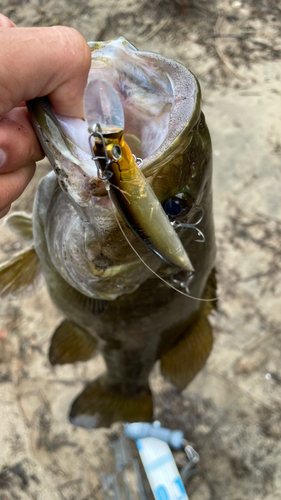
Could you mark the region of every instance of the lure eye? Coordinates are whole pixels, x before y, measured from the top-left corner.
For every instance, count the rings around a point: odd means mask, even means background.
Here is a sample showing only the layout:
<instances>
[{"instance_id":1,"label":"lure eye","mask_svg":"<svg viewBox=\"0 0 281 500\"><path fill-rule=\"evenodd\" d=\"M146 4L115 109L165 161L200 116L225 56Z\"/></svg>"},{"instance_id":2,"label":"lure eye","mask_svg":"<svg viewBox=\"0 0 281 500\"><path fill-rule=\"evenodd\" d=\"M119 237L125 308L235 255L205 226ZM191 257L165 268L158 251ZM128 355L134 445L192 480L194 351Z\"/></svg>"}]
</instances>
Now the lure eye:
<instances>
[{"instance_id":1,"label":"lure eye","mask_svg":"<svg viewBox=\"0 0 281 500\"><path fill-rule=\"evenodd\" d=\"M115 160L120 160L122 156L122 151L120 146L118 145L114 145L112 149L112 155Z\"/></svg>"},{"instance_id":2,"label":"lure eye","mask_svg":"<svg viewBox=\"0 0 281 500\"><path fill-rule=\"evenodd\" d=\"M163 206L164 210L170 219L173 220L177 218L181 217L187 214L191 208L191 205L183 198L179 196L174 196L170 198L169 198L164 202Z\"/></svg>"}]
</instances>

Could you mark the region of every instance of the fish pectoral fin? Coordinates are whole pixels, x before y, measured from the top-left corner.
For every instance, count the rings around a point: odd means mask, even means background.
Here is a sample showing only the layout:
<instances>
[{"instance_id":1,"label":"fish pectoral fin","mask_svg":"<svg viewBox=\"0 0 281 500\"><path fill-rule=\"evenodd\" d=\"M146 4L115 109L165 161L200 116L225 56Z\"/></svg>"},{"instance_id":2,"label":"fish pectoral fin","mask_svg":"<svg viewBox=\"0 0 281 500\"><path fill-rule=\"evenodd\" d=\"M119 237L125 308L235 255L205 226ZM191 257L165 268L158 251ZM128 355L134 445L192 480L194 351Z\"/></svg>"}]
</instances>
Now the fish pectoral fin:
<instances>
[{"instance_id":1,"label":"fish pectoral fin","mask_svg":"<svg viewBox=\"0 0 281 500\"><path fill-rule=\"evenodd\" d=\"M199 317L198 321L192 324L184 335L176 344L176 345L163 355L161 359L161 371L162 375L173 383L179 390L183 390L202 368L204 365L211 351L213 342L212 329L210 324L206 316L204 315Z\"/></svg>"},{"instance_id":2,"label":"fish pectoral fin","mask_svg":"<svg viewBox=\"0 0 281 500\"><path fill-rule=\"evenodd\" d=\"M97 348L97 341L91 337L89 333L71 321L64 320L56 329L53 335L49 351L49 360L52 365L72 363L79 361L86 361L92 358L96 354Z\"/></svg>"},{"instance_id":3,"label":"fish pectoral fin","mask_svg":"<svg viewBox=\"0 0 281 500\"><path fill-rule=\"evenodd\" d=\"M8 227L12 231L29 244L31 245L33 242L32 214L27 214L23 212L15 212L8 216L5 220L4 225Z\"/></svg>"},{"instance_id":4,"label":"fish pectoral fin","mask_svg":"<svg viewBox=\"0 0 281 500\"><path fill-rule=\"evenodd\" d=\"M73 403L69 416L70 420L74 425L90 429L91 428L108 427L115 422L121 421L126 422L146 421L148 422L152 421L153 413L153 403L151 393L148 388L146 392L134 397L126 397L121 394L114 393L106 384L106 378L103 376L89 384Z\"/></svg>"},{"instance_id":5,"label":"fish pectoral fin","mask_svg":"<svg viewBox=\"0 0 281 500\"><path fill-rule=\"evenodd\" d=\"M41 281L41 268L39 259L33 246L16 254L8 261L0 264L0 298L8 297L11 299L25 298L35 293Z\"/></svg>"}]
</instances>

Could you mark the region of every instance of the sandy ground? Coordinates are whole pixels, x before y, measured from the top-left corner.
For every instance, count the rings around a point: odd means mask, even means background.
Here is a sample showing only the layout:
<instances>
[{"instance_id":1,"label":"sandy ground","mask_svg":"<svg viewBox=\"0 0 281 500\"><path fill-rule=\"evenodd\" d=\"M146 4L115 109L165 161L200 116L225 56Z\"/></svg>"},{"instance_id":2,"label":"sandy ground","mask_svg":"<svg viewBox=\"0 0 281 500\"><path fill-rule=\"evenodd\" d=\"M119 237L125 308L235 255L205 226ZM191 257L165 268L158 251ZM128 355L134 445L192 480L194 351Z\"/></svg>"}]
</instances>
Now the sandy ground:
<instances>
[{"instance_id":1,"label":"sandy ground","mask_svg":"<svg viewBox=\"0 0 281 500\"><path fill-rule=\"evenodd\" d=\"M164 425L182 429L201 457L196 473L189 481L187 489L191 500L275 500L281 497L281 390L280 352L281 348L281 266L280 262L281 216L280 191L281 182L280 151L281 37L281 1L259 2L228 1L218 2L177 0L139 1L124 0L36 1L1 0L1 10L21 26L63 24L70 25L80 30L86 39L108 39L123 35L139 48L160 52L185 64L199 77L203 93L203 107L212 136L214 151L214 207L218 250L217 267L221 293L219 313L213 318L215 345L206 367L182 394L161 378L156 367L152 380L156 404L156 416ZM43 287L35 297L20 302L0 303L0 500L86 500L111 498L103 491L101 479L115 470L112 442L120 435L121 428L118 424L110 430L87 431L72 427L67 420L68 407L85 383L103 371L103 359L73 366L51 368L47 358L50 336L61 319ZM30 211L37 182L48 170L47 162L42 161L33 182L13 208ZM22 246L7 229L1 226L1 262ZM184 463L184 456L179 452L176 457L179 466Z\"/></svg>"}]
</instances>

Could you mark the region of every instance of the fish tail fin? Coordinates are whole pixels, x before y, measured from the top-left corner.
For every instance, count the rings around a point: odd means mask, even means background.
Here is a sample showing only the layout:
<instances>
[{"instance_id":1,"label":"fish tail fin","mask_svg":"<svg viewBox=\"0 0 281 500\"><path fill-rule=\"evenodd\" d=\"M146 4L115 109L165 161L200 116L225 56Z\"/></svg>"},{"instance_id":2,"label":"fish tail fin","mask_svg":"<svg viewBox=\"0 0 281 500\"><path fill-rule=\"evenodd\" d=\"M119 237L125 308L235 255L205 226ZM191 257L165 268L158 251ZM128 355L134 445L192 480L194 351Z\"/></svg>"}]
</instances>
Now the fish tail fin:
<instances>
[{"instance_id":1,"label":"fish tail fin","mask_svg":"<svg viewBox=\"0 0 281 500\"><path fill-rule=\"evenodd\" d=\"M39 259L33 246L16 253L10 260L0 264L0 298L8 297L11 299L15 299L24 298L33 294L36 290L41 280L41 268Z\"/></svg>"},{"instance_id":2,"label":"fish tail fin","mask_svg":"<svg viewBox=\"0 0 281 500\"><path fill-rule=\"evenodd\" d=\"M49 351L49 360L52 365L72 363L79 361L85 361L91 359L96 353L97 341L89 335L89 333L76 324L68 320L64 320L57 328L54 333L52 339Z\"/></svg>"},{"instance_id":3,"label":"fish tail fin","mask_svg":"<svg viewBox=\"0 0 281 500\"><path fill-rule=\"evenodd\" d=\"M107 384L105 375L95 381L89 384L73 403L69 416L71 423L77 426L88 428L108 427L115 422L122 421L126 422L145 421L152 421L153 413L153 404L152 395L149 389L145 392L134 397L126 397L111 390Z\"/></svg>"}]
</instances>

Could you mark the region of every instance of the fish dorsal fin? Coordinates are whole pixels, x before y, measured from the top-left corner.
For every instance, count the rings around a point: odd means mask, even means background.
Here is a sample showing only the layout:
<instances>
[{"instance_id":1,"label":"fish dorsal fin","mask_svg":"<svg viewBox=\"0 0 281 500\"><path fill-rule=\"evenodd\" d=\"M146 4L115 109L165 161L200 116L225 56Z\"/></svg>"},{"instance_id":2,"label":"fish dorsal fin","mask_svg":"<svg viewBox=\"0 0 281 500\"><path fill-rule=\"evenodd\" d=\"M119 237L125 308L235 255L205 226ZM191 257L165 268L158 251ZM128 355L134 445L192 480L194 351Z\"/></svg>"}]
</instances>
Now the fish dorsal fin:
<instances>
[{"instance_id":1,"label":"fish dorsal fin","mask_svg":"<svg viewBox=\"0 0 281 500\"><path fill-rule=\"evenodd\" d=\"M64 320L56 329L52 338L49 354L49 358L52 365L74 363L78 361L86 361L92 358L96 354L97 342L94 338L89 335L89 333L74 323L68 320Z\"/></svg>"},{"instance_id":2,"label":"fish dorsal fin","mask_svg":"<svg viewBox=\"0 0 281 500\"><path fill-rule=\"evenodd\" d=\"M26 242L31 245L33 241L32 219L32 215L22 212L15 212L6 218L4 224L6 226L13 232Z\"/></svg>"},{"instance_id":3,"label":"fish dorsal fin","mask_svg":"<svg viewBox=\"0 0 281 500\"><path fill-rule=\"evenodd\" d=\"M39 259L33 246L14 255L10 260L0 264L0 298L8 297L11 299L18 299L27 297L35 293L41 281L41 268Z\"/></svg>"},{"instance_id":4,"label":"fish dorsal fin","mask_svg":"<svg viewBox=\"0 0 281 500\"><path fill-rule=\"evenodd\" d=\"M121 101L119 96L115 89L106 81L101 79L89 80L84 93L84 107L85 115L89 130L93 131L96 124L99 124L103 130L109 129L113 127L115 128L124 130L124 113Z\"/></svg>"}]
</instances>

